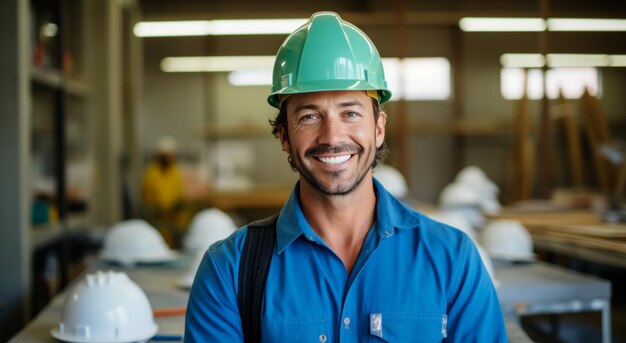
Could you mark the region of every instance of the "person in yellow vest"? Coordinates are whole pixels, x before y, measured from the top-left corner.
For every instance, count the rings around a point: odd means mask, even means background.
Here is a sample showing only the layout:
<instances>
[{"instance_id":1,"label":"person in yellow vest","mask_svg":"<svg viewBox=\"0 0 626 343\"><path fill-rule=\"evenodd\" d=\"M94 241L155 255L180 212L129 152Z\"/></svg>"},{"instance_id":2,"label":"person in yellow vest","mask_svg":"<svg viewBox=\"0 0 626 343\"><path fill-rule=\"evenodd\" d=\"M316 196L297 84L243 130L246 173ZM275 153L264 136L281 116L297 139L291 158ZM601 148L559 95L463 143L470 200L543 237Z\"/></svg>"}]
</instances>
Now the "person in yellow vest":
<instances>
[{"instance_id":1,"label":"person in yellow vest","mask_svg":"<svg viewBox=\"0 0 626 343\"><path fill-rule=\"evenodd\" d=\"M186 226L189 215L183 205L184 195L183 176L176 158L177 144L174 138L165 135L158 140L154 156L144 172L142 187L142 196L145 219L157 228L167 243L172 248L178 248L180 237L184 234L183 230Z\"/></svg>"},{"instance_id":2,"label":"person in yellow vest","mask_svg":"<svg viewBox=\"0 0 626 343\"><path fill-rule=\"evenodd\" d=\"M154 157L148 166L143 176L142 195L144 207L151 210L170 210L181 203L183 195L183 182L181 172L176 160L176 152L177 144L173 137L165 136L158 140L157 149Z\"/></svg>"}]
</instances>

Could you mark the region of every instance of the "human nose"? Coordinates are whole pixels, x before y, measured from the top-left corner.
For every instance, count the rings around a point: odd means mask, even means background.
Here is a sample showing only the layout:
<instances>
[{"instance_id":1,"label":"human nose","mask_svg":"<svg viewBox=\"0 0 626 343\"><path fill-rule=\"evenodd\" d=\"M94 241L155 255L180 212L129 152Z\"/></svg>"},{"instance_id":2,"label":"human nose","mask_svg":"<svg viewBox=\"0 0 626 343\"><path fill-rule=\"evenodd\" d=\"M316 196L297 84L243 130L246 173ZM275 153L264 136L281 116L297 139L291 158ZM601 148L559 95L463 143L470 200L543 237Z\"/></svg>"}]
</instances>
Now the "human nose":
<instances>
[{"instance_id":1,"label":"human nose","mask_svg":"<svg viewBox=\"0 0 626 343\"><path fill-rule=\"evenodd\" d=\"M318 136L318 144L325 144L330 146L334 146L340 143L343 143L344 138L345 130L342 124L339 120L332 118L325 118L320 126L320 130Z\"/></svg>"}]
</instances>

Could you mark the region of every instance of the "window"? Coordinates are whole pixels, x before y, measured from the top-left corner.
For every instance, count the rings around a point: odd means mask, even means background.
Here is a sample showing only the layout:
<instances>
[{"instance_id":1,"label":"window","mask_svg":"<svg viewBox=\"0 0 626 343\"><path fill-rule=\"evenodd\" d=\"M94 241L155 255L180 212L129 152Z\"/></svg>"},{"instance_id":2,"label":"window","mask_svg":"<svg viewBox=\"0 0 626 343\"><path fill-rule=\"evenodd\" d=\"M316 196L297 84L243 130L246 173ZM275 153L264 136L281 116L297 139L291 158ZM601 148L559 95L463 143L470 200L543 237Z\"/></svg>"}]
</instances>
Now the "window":
<instances>
[{"instance_id":1,"label":"window","mask_svg":"<svg viewBox=\"0 0 626 343\"><path fill-rule=\"evenodd\" d=\"M589 89L590 94L596 96L600 96L601 94L598 69L593 67L575 67L571 68L549 68L546 74L547 80L547 96L551 99L556 99L559 95L559 91L562 91L565 98L572 99L577 99L582 96L586 88ZM519 99L523 96L524 74L524 68L502 68L500 77L501 83L500 87L502 96L506 99L511 100ZM544 92L544 83L542 69L526 69L527 73L527 79L526 92L529 99L542 99Z\"/></svg>"},{"instance_id":2,"label":"window","mask_svg":"<svg viewBox=\"0 0 626 343\"><path fill-rule=\"evenodd\" d=\"M451 94L451 70L449 61L445 58L441 57L434 57L432 58L407 58L403 59L391 58L384 58L383 61L388 86L393 94L391 100L397 100L401 99L410 100L445 100L450 98Z\"/></svg>"},{"instance_id":3,"label":"window","mask_svg":"<svg viewBox=\"0 0 626 343\"><path fill-rule=\"evenodd\" d=\"M382 58L385 74L389 89L393 92L391 100L445 100L451 97L451 69L449 61L442 57L433 57L431 58L407 58L403 59L393 58ZM234 71L230 72L228 76L229 83L236 86L252 86L271 85L272 69L253 69Z\"/></svg>"}]
</instances>

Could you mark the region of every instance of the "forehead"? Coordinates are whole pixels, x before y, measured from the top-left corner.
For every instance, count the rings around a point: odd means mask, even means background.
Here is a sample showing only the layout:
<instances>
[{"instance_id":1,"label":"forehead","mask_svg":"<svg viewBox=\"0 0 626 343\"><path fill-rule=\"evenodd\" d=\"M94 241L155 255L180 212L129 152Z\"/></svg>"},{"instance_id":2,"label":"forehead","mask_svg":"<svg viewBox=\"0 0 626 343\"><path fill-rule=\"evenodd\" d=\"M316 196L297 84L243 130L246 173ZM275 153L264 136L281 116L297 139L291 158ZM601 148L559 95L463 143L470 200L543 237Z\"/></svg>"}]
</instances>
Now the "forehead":
<instances>
[{"instance_id":1,"label":"forehead","mask_svg":"<svg viewBox=\"0 0 626 343\"><path fill-rule=\"evenodd\" d=\"M332 106L354 106L369 107L368 104L371 104L371 98L363 91L324 91L322 92L318 92L295 94L289 97L289 101L287 103L288 107L288 111L292 111L297 108L303 106L329 107Z\"/></svg>"}]
</instances>

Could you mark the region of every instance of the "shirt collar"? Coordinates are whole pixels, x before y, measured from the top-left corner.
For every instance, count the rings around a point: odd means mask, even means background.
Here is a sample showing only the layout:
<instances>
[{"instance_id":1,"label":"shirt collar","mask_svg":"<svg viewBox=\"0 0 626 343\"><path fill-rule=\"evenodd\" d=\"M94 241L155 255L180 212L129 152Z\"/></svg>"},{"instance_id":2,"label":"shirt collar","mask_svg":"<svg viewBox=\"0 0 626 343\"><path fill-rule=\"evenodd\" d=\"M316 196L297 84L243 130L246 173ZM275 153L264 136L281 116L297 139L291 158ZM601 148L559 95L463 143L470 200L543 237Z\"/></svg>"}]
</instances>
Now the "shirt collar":
<instances>
[{"instance_id":1,"label":"shirt collar","mask_svg":"<svg viewBox=\"0 0 626 343\"><path fill-rule=\"evenodd\" d=\"M377 218L376 222L374 226L378 234L382 237L390 237L395 231L395 229L408 229L418 227L420 223L419 215L414 211L410 209L388 192L376 178L373 178L374 187L377 200L376 204Z\"/></svg>"},{"instance_id":2,"label":"shirt collar","mask_svg":"<svg viewBox=\"0 0 626 343\"><path fill-rule=\"evenodd\" d=\"M299 202L300 184L299 180L294 187L287 201L280 212L277 224L277 245L279 254L292 242L302 234L310 239L317 236L310 226L303 213Z\"/></svg>"},{"instance_id":3,"label":"shirt collar","mask_svg":"<svg viewBox=\"0 0 626 343\"><path fill-rule=\"evenodd\" d=\"M377 218L373 228L381 237L388 237L392 236L396 229L406 229L418 227L420 223L419 216L395 198L374 178L373 181L375 192L377 198L376 203ZM319 239L307 221L303 213L299 203L299 180L294 187L287 201L283 207L280 213L277 224L277 245L279 255L292 242L301 235L305 237Z\"/></svg>"}]
</instances>

